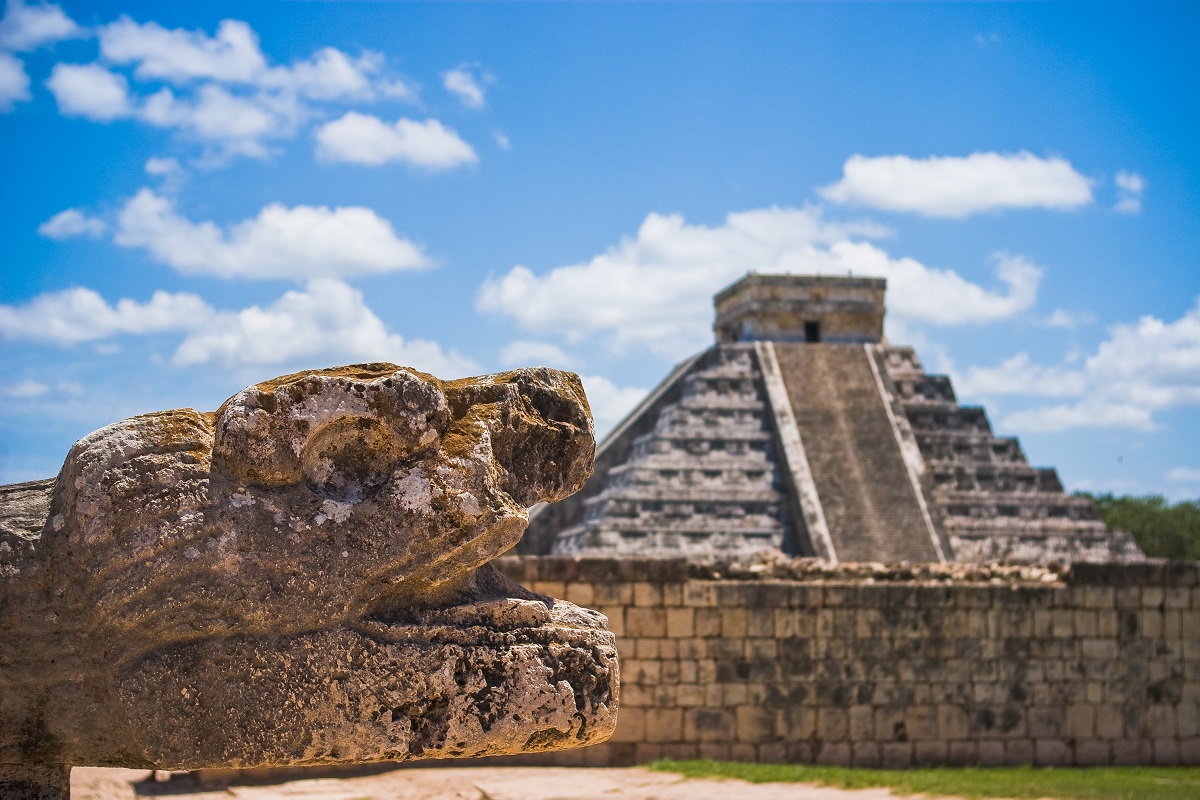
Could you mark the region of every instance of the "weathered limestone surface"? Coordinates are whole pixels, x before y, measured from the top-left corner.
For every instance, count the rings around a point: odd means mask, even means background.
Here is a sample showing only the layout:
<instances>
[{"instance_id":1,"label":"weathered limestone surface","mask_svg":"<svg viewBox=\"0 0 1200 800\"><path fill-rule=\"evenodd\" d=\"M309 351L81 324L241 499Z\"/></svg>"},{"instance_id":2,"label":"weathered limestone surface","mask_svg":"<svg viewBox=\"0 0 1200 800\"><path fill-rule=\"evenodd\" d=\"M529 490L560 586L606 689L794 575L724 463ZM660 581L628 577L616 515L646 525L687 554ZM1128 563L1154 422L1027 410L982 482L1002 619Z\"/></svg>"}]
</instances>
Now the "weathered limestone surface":
<instances>
[{"instance_id":1,"label":"weathered limestone surface","mask_svg":"<svg viewBox=\"0 0 1200 800\"><path fill-rule=\"evenodd\" d=\"M451 382L389 364L370 364L294 374L249 387L209 415L186 408L123 420L86 436L73 447L57 479L0 488L0 796L65 797L70 765L190 768L292 765L486 755L559 749L605 740L615 725L618 678L614 640L601 614L525 590L487 563L515 544L525 530L528 506L574 493L592 473L593 421L576 375L537 368Z\"/></svg>"}]
</instances>

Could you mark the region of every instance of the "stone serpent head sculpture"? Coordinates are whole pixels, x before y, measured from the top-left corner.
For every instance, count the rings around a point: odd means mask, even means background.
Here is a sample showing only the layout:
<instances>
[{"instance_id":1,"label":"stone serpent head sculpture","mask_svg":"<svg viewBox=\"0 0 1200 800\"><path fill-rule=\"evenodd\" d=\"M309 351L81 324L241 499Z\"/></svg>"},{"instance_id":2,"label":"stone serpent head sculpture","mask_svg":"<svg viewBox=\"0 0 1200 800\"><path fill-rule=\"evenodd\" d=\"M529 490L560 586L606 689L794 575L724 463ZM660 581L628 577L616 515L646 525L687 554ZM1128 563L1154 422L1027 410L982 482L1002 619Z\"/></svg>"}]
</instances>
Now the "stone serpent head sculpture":
<instances>
[{"instance_id":1,"label":"stone serpent head sculpture","mask_svg":"<svg viewBox=\"0 0 1200 800\"><path fill-rule=\"evenodd\" d=\"M577 376L548 369L531 369L451 382L387 363L299 373L251 386L208 415L185 409L134 417L97 430L74 445L57 479L0 488L0 794L35 797L63 795L70 764L188 769L313 764L504 754L579 746L605 740L615 725L618 679L614 639L600 614L529 592L501 576L488 562L515 544L525 529L528 506L569 496L590 476L595 447L590 413Z\"/></svg>"}]
</instances>

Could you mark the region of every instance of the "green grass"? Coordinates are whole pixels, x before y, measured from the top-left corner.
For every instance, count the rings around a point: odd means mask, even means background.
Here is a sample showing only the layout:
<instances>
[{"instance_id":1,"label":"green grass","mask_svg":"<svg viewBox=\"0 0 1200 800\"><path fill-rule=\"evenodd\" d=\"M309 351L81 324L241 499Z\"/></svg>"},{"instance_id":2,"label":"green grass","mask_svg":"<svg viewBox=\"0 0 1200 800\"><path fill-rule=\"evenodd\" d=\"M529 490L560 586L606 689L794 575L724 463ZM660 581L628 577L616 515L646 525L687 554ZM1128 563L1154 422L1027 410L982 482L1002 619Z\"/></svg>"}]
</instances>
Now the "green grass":
<instances>
[{"instance_id":1,"label":"green grass","mask_svg":"<svg viewBox=\"0 0 1200 800\"><path fill-rule=\"evenodd\" d=\"M688 777L715 777L734 778L756 783L771 782L806 782L850 789L885 787L899 794L954 795L972 799L1001 798L1016 800L1055 798L1063 800L1195 800L1200 797L1200 767L1138 767L1052 768L1017 767L1001 768L933 768L889 770L778 764L757 764L704 760L683 761L661 760L648 765L651 769L681 774Z\"/></svg>"}]
</instances>

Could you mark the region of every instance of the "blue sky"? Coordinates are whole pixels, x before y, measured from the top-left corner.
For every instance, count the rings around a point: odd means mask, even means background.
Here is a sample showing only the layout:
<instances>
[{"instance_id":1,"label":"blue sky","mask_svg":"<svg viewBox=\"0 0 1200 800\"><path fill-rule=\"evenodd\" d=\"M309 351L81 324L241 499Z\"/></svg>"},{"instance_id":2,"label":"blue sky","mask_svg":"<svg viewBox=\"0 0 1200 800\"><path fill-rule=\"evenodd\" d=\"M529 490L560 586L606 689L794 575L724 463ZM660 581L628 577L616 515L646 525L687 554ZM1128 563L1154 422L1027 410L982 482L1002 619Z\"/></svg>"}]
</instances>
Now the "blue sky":
<instances>
[{"instance_id":1,"label":"blue sky","mask_svg":"<svg viewBox=\"0 0 1200 800\"><path fill-rule=\"evenodd\" d=\"M10 2L0 26L0 127L4 250L0 294L0 482L54 475L73 440L122 416L184 405L208 410L248 383L298 369L381 358L451 377L543 362L582 374L603 432L677 361L711 342L711 294L749 270L876 274L889 278L889 339L916 346L928 370L951 373L962 401L984 404L1000 433L1019 436L1034 464L1057 466L1069 488L1198 497L1200 480L1200 13L1193 4L1003 3L535 4Z\"/></svg>"}]
</instances>

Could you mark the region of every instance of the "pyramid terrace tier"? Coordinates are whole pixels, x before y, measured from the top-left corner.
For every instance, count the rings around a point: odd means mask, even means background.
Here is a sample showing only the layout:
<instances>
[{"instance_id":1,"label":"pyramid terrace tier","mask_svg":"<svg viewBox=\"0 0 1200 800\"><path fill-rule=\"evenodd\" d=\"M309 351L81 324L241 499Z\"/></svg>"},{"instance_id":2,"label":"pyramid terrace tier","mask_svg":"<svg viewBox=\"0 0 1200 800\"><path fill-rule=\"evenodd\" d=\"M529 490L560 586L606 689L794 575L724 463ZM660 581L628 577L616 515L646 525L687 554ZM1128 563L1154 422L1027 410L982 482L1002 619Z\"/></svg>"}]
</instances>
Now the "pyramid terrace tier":
<instances>
[{"instance_id":1,"label":"pyramid terrace tier","mask_svg":"<svg viewBox=\"0 0 1200 800\"><path fill-rule=\"evenodd\" d=\"M707 527L694 523L670 529L645 529L638 527L623 528L611 522L603 527L572 529L562 532L556 554L592 555L637 554L642 556L685 557L739 556L775 546L780 536L779 527L732 529L725 525Z\"/></svg>"},{"instance_id":2,"label":"pyramid terrace tier","mask_svg":"<svg viewBox=\"0 0 1200 800\"><path fill-rule=\"evenodd\" d=\"M1034 468L1020 462L984 463L964 463L958 460L928 462L935 490L980 491L1023 494L1037 492L1061 495L1064 490L1055 470L1047 468Z\"/></svg>"},{"instance_id":3,"label":"pyramid terrace tier","mask_svg":"<svg viewBox=\"0 0 1200 800\"><path fill-rule=\"evenodd\" d=\"M937 498L948 520L954 517L1036 519L1056 519L1093 521L1099 518L1094 506L1087 498L1075 497L1063 493L1039 492L1024 494L987 491L938 490Z\"/></svg>"},{"instance_id":4,"label":"pyramid terrace tier","mask_svg":"<svg viewBox=\"0 0 1200 800\"><path fill-rule=\"evenodd\" d=\"M949 463L966 465L1027 464L1027 460L1016 437L998 437L977 432L934 430L914 431L914 435L926 463L932 466Z\"/></svg>"},{"instance_id":5,"label":"pyramid terrace tier","mask_svg":"<svg viewBox=\"0 0 1200 800\"><path fill-rule=\"evenodd\" d=\"M951 518L945 524L958 561L980 563L1046 564L1053 562L1102 562L1143 560L1144 556L1127 532L1111 531L1100 521L995 519L991 520Z\"/></svg>"},{"instance_id":6,"label":"pyramid terrace tier","mask_svg":"<svg viewBox=\"0 0 1200 800\"><path fill-rule=\"evenodd\" d=\"M728 490L734 487L773 486L777 476L768 461L749 463L743 458L730 458L711 460L702 466L689 465L681 466L672 461L660 467L645 459L637 463L623 465L610 471L610 486L650 486L667 488L675 492L684 493L694 489L711 495L714 490Z\"/></svg>"},{"instance_id":7,"label":"pyramid terrace tier","mask_svg":"<svg viewBox=\"0 0 1200 800\"><path fill-rule=\"evenodd\" d=\"M950 380L948 376L940 375L930 375L923 373L906 373L900 375L890 374L895 384L899 399L904 403L926 403L957 404L957 399Z\"/></svg>"}]
</instances>

